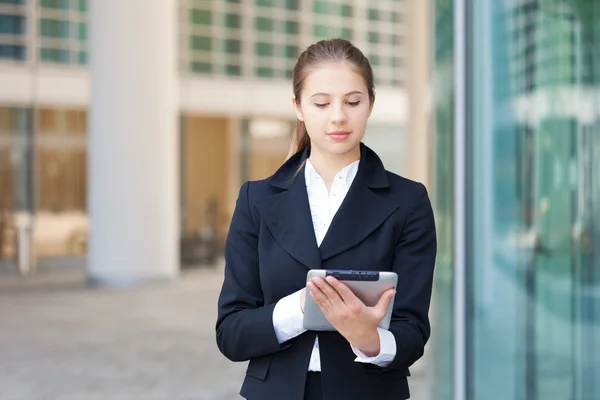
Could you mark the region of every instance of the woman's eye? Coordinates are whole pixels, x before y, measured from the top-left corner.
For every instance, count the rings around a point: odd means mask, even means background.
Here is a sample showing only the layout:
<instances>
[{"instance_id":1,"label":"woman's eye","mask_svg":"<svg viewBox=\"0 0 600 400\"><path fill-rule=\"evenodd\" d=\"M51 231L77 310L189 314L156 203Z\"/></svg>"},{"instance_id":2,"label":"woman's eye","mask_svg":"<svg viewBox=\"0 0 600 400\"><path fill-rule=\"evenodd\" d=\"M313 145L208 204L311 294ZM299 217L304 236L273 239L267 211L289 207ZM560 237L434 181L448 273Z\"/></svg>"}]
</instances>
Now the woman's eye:
<instances>
[{"instance_id":1,"label":"woman's eye","mask_svg":"<svg viewBox=\"0 0 600 400\"><path fill-rule=\"evenodd\" d=\"M315 106L319 108L324 108L329 104L327 103L315 103Z\"/></svg>"},{"instance_id":2,"label":"woman's eye","mask_svg":"<svg viewBox=\"0 0 600 400\"><path fill-rule=\"evenodd\" d=\"M348 106L349 105L353 107L359 105L360 101L355 101L357 102L348 102Z\"/></svg>"}]
</instances>

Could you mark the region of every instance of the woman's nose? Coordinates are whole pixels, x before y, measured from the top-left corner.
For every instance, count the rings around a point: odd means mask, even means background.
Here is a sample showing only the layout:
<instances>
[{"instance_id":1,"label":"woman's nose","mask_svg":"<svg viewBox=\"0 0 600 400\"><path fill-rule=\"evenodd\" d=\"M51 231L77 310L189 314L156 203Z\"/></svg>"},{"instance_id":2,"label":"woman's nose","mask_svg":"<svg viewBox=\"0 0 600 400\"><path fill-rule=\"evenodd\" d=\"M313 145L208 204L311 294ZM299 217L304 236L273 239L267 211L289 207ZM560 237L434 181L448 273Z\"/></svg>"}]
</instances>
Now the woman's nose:
<instances>
[{"instance_id":1,"label":"woman's nose","mask_svg":"<svg viewBox=\"0 0 600 400\"><path fill-rule=\"evenodd\" d=\"M345 113L341 104L339 105L334 105L332 108L331 122L338 124L346 121L346 117Z\"/></svg>"}]
</instances>

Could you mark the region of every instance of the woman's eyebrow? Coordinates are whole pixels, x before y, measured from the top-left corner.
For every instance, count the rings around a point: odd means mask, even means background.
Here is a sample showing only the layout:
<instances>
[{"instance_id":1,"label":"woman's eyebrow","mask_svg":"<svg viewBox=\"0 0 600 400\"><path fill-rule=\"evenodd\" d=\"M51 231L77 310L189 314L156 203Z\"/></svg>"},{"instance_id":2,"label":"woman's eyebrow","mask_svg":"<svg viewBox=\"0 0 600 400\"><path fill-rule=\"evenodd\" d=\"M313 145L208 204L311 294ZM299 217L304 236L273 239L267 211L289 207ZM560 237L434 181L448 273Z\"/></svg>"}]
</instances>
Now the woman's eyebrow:
<instances>
[{"instance_id":1,"label":"woman's eyebrow","mask_svg":"<svg viewBox=\"0 0 600 400\"><path fill-rule=\"evenodd\" d=\"M359 91L355 90L357 91L352 91L348 93L347 93L343 96L347 96L355 94L364 94L360 91ZM316 93L312 95L311 98L313 97L320 96L329 96L329 94L327 93Z\"/></svg>"}]
</instances>

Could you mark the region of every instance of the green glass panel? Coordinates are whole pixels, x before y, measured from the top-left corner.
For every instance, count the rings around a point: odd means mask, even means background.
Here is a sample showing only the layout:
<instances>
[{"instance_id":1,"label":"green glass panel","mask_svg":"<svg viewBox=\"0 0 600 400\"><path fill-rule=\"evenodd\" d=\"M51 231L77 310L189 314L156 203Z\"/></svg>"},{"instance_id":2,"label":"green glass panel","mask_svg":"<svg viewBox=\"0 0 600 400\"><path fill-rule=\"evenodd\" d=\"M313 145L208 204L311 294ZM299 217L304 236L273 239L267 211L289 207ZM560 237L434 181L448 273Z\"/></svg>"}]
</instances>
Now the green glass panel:
<instances>
[{"instance_id":1,"label":"green glass panel","mask_svg":"<svg viewBox=\"0 0 600 400\"><path fill-rule=\"evenodd\" d=\"M41 0L40 3L41 7L68 10L69 8L69 0Z\"/></svg>"},{"instance_id":2,"label":"green glass panel","mask_svg":"<svg viewBox=\"0 0 600 400\"><path fill-rule=\"evenodd\" d=\"M53 62L67 64L71 61L69 59L70 55L69 51L65 50L46 48L41 48L41 57L42 61Z\"/></svg>"},{"instance_id":3,"label":"green glass panel","mask_svg":"<svg viewBox=\"0 0 600 400\"><path fill-rule=\"evenodd\" d=\"M241 51L241 41L236 39L225 39L224 42L224 50L226 53L230 53L239 54Z\"/></svg>"},{"instance_id":4,"label":"green glass panel","mask_svg":"<svg viewBox=\"0 0 600 400\"><path fill-rule=\"evenodd\" d=\"M328 36L328 29L326 26L322 25L315 25L313 26L313 30L314 36L316 36L318 38L327 38Z\"/></svg>"},{"instance_id":5,"label":"green glass panel","mask_svg":"<svg viewBox=\"0 0 600 400\"><path fill-rule=\"evenodd\" d=\"M194 50L199 50L210 51L212 48L212 39L211 37L201 36L193 36L191 37L192 41L192 46L190 47Z\"/></svg>"},{"instance_id":6,"label":"green glass panel","mask_svg":"<svg viewBox=\"0 0 600 400\"><path fill-rule=\"evenodd\" d=\"M298 34L299 32L299 23L296 21L287 20L286 22L285 20L285 32L289 34Z\"/></svg>"},{"instance_id":7,"label":"green glass panel","mask_svg":"<svg viewBox=\"0 0 600 400\"><path fill-rule=\"evenodd\" d=\"M65 39L70 37L69 26L69 22L60 20L49 19L41 18L40 23L41 35L45 37L57 38L61 38Z\"/></svg>"},{"instance_id":8,"label":"green glass panel","mask_svg":"<svg viewBox=\"0 0 600 400\"><path fill-rule=\"evenodd\" d=\"M255 28L260 31L270 32L274 30L274 23L273 19L269 18L261 17L257 17L255 20Z\"/></svg>"},{"instance_id":9,"label":"green glass panel","mask_svg":"<svg viewBox=\"0 0 600 400\"><path fill-rule=\"evenodd\" d=\"M212 24L212 12L207 10L194 9L190 9L190 20L192 24L208 25Z\"/></svg>"},{"instance_id":10,"label":"green glass panel","mask_svg":"<svg viewBox=\"0 0 600 400\"><path fill-rule=\"evenodd\" d=\"M368 19L372 21L379 21L380 19L380 13L378 9L369 9L368 12Z\"/></svg>"},{"instance_id":11,"label":"green glass panel","mask_svg":"<svg viewBox=\"0 0 600 400\"><path fill-rule=\"evenodd\" d=\"M275 5L273 0L256 0L256 4L260 6L262 6L271 7Z\"/></svg>"},{"instance_id":12,"label":"green glass panel","mask_svg":"<svg viewBox=\"0 0 600 400\"><path fill-rule=\"evenodd\" d=\"M352 17L353 15L353 7L350 5L343 4L341 7L341 12L342 16L347 17Z\"/></svg>"},{"instance_id":13,"label":"green glass panel","mask_svg":"<svg viewBox=\"0 0 600 400\"><path fill-rule=\"evenodd\" d=\"M341 33L341 38L348 40L353 40L353 32L351 28L342 28Z\"/></svg>"},{"instance_id":14,"label":"green glass panel","mask_svg":"<svg viewBox=\"0 0 600 400\"><path fill-rule=\"evenodd\" d=\"M78 23L78 36L79 40L83 41L87 40L87 24L85 23Z\"/></svg>"},{"instance_id":15,"label":"green glass panel","mask_svg":"<svg viewBox=\"0 0 600 400\"><path fill-rule=\"evenodd\" d=\"M372 43L376 44L380 42L380 36L378 32L369 32L368 35L368 39L370 43Z\"/></svg>"},{"instance_id":16,"label":"green glass panel","mask_svg":"<svg viewBox=\"0 0 600 400\"><path fill-rule=\"evenodd\" d=\"M296 59L299 55L299 47L295 45L286 45L285 48L285 56L288 58Z\"/></svg>"},{"instance_id":17,"label":"green glass panel","mask_svg":"<svg viewBox=\"0 0 600 400\"><path fill-rule=\"evenodd\" d=\"M226 65L225 68L225 73L228 75L233 76L237 76L241 75L241 67L238 65Z\"/></svg>"},{"instance_id":18,"label":"green glass panel","mask_svg":"<svg viewBox=\"0 0 600 400\"><path fill-rule=\"evenodd\" d=\"M257 67L255 71L255 74L260 77L273 77L275 73L273 69L272 68L264 67Z\"/></svg>"},{"instance_id":19,"label":"green glass panel","mask_svg":"<svg viewBox=\"0 0 600 400\"><path fill-rule=\"evenodd\" d=\"M324 1L320 0L315 0L313 4L313 11L318 14L329 14L329 10L328 3Z\"/></svg>"},{"instance_id":20,"label":"green glass panel","mask_svg":"<svg viewBox=\"0 0 600 400\"><path fill-rule=\"evenodd\" d=\"M199 73L211 73L212 71L212 64L204 62L192 62L191 64L191 68L192 72Z\"/></svg>"},{"instance_id":21,"label":"green glass panel","mask_svg":"<svg viewBox=\"0 0 600 400\"><path fill-rule=\"evenodd\" d=\"M78 54L78 60L81 65L87 64L87 52L81 51Z\"/></svg>"},{"instance_id":22,"label":"green glass panel","mask_svg":"<svg viewBox=\"0 0 600 400\"><path fill-rule=\"evenodd\" d=\"M25 47L23 46L10 45L0 44L0 59L23 60L26 58L26 54Z\"/></svg>"},{"instance_id":23,"label":"green glass panel","mask_svg":"<svg viewBox=\"0 0 600 400\"><path fill-rule=\"evenodd\" d=\"M285 0L285 8L289 10L298 10L299 8L299 0Z\"/></svg>"},{"instance_id":24,"label":"green glass panel","mask_svg":"<svg viewBox=\"0 0 600 400\"><path fill-rule=\"evenodd\" d=\"M225 26L231 28L240 28L241 26L241 19L239 14L235 14L227 13L225 15Z\"/></svg>"},{"instance_id":25,"label":"green glass panel","mask_svg":"<svg viewBox=\"0 0 600 400\"><path fill-rule=\"evenodd\" d=\"M395 23L397 23L401 21L400 13L393 11L391 14L391 21Z\"/></svg>"},{"instance_id":26,"label":"green glass panel","mask_svg":"<svg viewBox=\"0 0 600 400\"><path fill-rule=\"evenodd\" d=\"M23 16L0 14L0 34L18 35L25 33L25 19Z\"/></svg>"},{"instance_id":27,"label":"green glass panel","mask_svg":"<svg viewBox=\"0 0 600 400\"><path fill-rule=\"evenodd\" d=\"M269 56L273 55L273 44L270 43L258 42L256 43L255 44L255 53L258 55L265 56Z\"/></svg>"}]
</instances>

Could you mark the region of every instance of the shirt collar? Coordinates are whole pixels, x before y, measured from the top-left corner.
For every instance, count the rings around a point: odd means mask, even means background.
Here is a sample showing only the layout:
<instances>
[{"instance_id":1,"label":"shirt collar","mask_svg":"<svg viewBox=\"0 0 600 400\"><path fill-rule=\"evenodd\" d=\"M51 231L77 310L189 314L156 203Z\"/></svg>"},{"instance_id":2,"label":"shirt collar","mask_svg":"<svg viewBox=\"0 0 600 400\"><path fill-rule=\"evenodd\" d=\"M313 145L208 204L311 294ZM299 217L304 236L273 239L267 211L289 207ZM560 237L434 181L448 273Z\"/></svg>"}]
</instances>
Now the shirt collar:
<instances>
[{"instance_id":1,"label":"shirt collar","mask_svg":"<svg viewBox=\"0 0 600 400\"><path fill-rule=\"evenodd\" d=\"M339 171L334 179L339 179L341 176L341 179L344 183L346 188L349 188L357 174L360 160L356 160ZM317 172L314 167L311 163L309 159L306 159L306 165L304 171L305 175L305 179L307 186L311 186L317 178L321 178Z\"/></svg>"}]
</instances>

